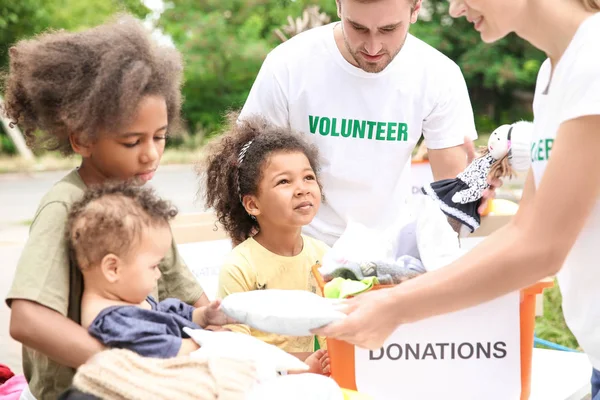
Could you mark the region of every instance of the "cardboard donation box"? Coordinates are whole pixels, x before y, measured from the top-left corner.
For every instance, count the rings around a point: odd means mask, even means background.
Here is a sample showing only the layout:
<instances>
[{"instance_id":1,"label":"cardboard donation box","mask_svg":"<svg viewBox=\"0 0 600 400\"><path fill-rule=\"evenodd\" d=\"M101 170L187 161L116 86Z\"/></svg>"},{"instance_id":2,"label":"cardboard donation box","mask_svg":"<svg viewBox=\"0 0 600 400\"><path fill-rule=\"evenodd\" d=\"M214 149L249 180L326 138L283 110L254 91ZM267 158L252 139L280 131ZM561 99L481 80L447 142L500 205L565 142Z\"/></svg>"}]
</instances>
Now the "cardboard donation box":
<instances>
[{"instance_id":1,"label":"cardboard donation box","mask_svg":"<svg viewBox=\"0 0 600 400\"><path fill-rule=\"evenodd\" d=\"M541 282L520 292L514 292L492 301L456 312L431 318L399 327L388 339L382 348L373 351L359 348L342 341L327 338L327 343L331 365L331 376L340 386L373 396L374 400L403 399L413 400L446 399L524 400L529 398L534 331L536 294L541 293L545 287L552 286L552 282ZM314 265L313 272L322 289L325 283L318 271L319 265ZM371 290L379 290L382 286Z\"/></svg>"}]
</instances>

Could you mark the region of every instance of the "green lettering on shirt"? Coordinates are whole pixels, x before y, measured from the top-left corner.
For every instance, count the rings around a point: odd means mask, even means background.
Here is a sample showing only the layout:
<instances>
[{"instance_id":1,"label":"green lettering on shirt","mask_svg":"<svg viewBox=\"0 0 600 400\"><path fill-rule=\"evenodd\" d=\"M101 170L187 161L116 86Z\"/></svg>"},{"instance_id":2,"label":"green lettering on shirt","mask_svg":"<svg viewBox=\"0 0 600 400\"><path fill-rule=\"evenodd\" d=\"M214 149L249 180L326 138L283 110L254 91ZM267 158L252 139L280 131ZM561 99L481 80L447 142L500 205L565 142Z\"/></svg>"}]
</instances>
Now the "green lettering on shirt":
<instances>
[{"instance_id":1,"label":"green lettering on shirt","mask_svg":"<svg viewBox=\"0 0 600 400\"><path fill-rule=\"evenodd\" d=\"M398 123L398 136L397 140L400 141L407 141L408 139L408 125L405 123Z\"/></svg>"},{"instance_id":2,"label":"green lettering on shirt","mask_svg":"<svg viewBox=\"0 0 600 400\"><path fill-rule=\"evenodd\" d=\"M325 136L329 135L331 126L331 122L329 118L325 117L321 117L323 118L320 118L319 129L319 133L324 136Z\"/></svg>"},{"instance_id":3,"label":"green lettering on shirt","mask_svg":"<svg viewBox=\"0 0 600 400\"><path fill-rule=\"evenodd\" d=\"M340 136L340 132L336 130L337 126L337 120L336 118L332 118L332 129L331 136L336 137L336 136Z\"/></svg>"},{"instance_id":4,"label":"green lettering on shirt","mask_svg":"<svg viewBox=\"0 0 600 400\"><path fill-rule=\"evenodd\" d=\"M344 118L309 115L308 120L310 133L314 134L318 131L321 136L327 136L331 137L364 139L382 141L408 141L408 124L403 122L394 122L348 119Z\"/></svg>"},{"instance_id":5,"label":"green lettering on shirt","mask_svg":"<svg viewBox=\"0 0 600 400\"><path fill-rule=\"evenodd\" d=\"M375 121L367 121L367 125L369 126L368 137L368 139L372 139L373 135L373 128L375 127L376 123Z\"/></svg>"},{"instance_id":6,"label":"green lettering on shirt","mask_svg":"<svg viewBox=\"0 0 600 400\"><path fill-rule=\"evenodd\" d=\"M319 120L319 118L317 115L316 117L311 115L309 115L309 127L310 133L315 134L316 132Z\"/></svg>"}]
</instances>

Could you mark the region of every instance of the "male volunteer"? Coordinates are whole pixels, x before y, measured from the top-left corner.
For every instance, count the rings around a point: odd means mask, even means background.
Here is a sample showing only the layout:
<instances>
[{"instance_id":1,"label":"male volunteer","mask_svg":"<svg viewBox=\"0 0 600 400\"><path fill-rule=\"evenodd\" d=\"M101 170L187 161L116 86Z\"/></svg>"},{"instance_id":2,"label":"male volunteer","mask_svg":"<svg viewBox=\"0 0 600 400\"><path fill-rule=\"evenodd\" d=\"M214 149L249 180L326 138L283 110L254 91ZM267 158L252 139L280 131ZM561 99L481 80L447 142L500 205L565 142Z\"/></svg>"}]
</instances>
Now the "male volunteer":
<instances>
[{"instance_id":1,"label":"male volunteer","mask_svg":"<svg viewBox=\"0 0 600 400\"><path fill-rule=\"evenodd\" d=\"M431 167L435 179L453 178L466 167L467 161L462 143L477 138L471 104L465 82L459 67L443 54L408 33L409 26L417 21L422 0L337 0L339 21L299 34L271 51L264 62L240 115L263 114L275 123L307 134L319 147L322 160L321 178L326 199L306 233L331 245L340 237L349 221L353 220L374 228L393 221L411 192L410 171L411 152L423 133L426 142Z\"/></svg>"}]
</instances>

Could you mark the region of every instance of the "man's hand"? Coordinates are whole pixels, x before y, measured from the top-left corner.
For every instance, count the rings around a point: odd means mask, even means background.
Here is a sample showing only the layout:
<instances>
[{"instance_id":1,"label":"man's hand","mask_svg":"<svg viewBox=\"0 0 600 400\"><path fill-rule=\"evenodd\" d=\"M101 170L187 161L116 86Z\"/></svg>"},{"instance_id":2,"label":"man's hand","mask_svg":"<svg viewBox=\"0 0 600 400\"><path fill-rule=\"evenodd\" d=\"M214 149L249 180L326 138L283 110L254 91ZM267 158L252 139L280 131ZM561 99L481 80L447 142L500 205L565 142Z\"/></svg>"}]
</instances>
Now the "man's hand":
<instances>
[{"instance_id":1,"label":"man's hand","mask_svg":"<svg viewBox=\"0 0 600 400\"><path fill-rule=\"evenodd\" d=\"M360 347L372 350L380 348L384 342L396 329L400 322L396 320L397 314L396 306L391 295L393 289L379 289L361 294L353 298L342 301L343 307L342 311L347 314L347 317L311 332L318 335L345 341Z\"/></svg>"}]
</instances>

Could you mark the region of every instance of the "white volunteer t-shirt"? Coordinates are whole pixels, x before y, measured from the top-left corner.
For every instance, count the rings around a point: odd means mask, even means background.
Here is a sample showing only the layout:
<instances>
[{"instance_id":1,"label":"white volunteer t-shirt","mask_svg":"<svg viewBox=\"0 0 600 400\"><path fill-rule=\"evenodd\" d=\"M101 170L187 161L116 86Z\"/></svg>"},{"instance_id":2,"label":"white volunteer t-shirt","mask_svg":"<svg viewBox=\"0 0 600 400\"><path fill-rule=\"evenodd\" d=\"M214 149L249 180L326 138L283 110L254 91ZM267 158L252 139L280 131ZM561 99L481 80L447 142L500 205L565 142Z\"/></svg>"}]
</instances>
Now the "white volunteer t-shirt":
<instances>
[{"instance_id":1,"label":"white volunteer t-shirt","mask_svg":"<svg viewBox=\"0 0 600 400\"><path fill-rule=\"evenodd\" d=\"M542 66L538 75L534 104L534 131L531 151L532 165L536 186L539 185L547 164L559 126L566 121L586 115L600 115L600 12L586 20L579 28L564 54L556 66L551 82L551 65L548 59ZM600 202L598 200L594 209L570 252L564 265L557 276L563 297L563 312L568 325L596 369L600 369L600 265L598 249L600 242ZM599 168L596 164L589 168Z\"/></svg>"},{"instance_id":2,"label":"white volunteer t-shirt","mask_svg":"<svg viewBox=\"0 0 600 400\"><path fill-rule=\"evenodd\" d=\"M290 127L307 135L319 148L322 161L320 175L326 198L313 222L305 229L306 233L331 245L343 232L349 220L354 220L372 228L383 226L396 218L411 192L410 171L411 152L423 133L428 149L438 149L462 145L465 136L476 138L473 113L465 82L459 67L443 54L409 34L403 48L386 69L376 74L366 72L353 66L344 59L335 42L333 30L336 22L299 34L271 51L263 64L241 113L241 117L256 113L264 115L278 125Z\"/></svg>"}]
</instances>

